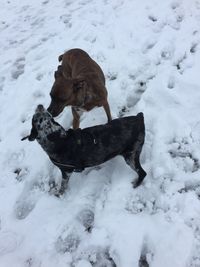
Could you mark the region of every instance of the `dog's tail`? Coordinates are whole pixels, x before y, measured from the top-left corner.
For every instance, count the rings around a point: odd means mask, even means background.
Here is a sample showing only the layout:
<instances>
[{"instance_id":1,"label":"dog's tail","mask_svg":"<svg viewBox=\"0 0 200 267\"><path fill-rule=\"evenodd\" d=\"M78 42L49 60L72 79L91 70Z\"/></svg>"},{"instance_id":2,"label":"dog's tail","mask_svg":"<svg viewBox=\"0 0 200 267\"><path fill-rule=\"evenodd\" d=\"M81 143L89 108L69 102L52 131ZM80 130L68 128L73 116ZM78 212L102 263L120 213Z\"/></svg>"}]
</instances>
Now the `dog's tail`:
<instances>
[{"instance_id":1,"label":"dog's tail","mask_svg":"<svg viewBox=\"0 0 200 267\"><path fill-rule=\"evenodd\" d=\"M58 61L61 62L63 58L63 54L58 57Z\"/></svg>"},{"instance_id":2,"label":"dog's tail","mask_svg":"<svg viewBox=\"0 0 200 267\"><path fill-rule=\"evenodd\" d=\"M140 112L137 114L137 118L142 121L144 120L144 116L142 112Z\"/></svg>"}]
</instances>

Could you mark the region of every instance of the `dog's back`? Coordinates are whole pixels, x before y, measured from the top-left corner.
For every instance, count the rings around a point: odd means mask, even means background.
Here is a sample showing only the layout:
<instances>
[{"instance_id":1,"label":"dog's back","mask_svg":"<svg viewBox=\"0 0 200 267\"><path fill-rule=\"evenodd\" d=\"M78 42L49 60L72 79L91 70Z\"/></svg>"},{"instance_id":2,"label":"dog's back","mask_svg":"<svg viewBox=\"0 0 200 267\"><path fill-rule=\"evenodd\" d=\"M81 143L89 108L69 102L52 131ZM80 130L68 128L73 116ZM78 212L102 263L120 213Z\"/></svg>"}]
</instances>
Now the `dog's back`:
<instances>
[{"instance_id":1,"label":"dog's back","mask_svg":"<svg viewBox=\"0 0 200 267\"><path fill-rule=\"evenodd\" d=\"M92 78L98 79L98 82L103 83L101 84L105 85L105 77L102 70L98 64L89 56L89 54L82 50L77 48L70 50L59 56L58 61L62 61L63 73L64 74L66 78L74 78L81 77L88 78L91 82Z\"/></svg>"},{"instance_id":2,"label":"dog's back","mask_svg":"<svg viewBox=\"0 0 200 267\"><path fill-rule=\"evenodd\" d=\"M130 142L134 142L137 138L139 134L139 133L144 134L145 132L144 120L143 113L138 113L137 116L132 116L115 119L108 123L104 125L102 125L86 128L81 131L84 133L90 132L94 135L101 136L102 139L104 139L107 144L109 139L110 142L115 142L117 137L121 138L120 139L123 144L123 140L127 142L128 139L130 139Z\"/></svg>"},{"instance_id":3,"label":"dog's back","mask_svg":"<svg viewBox=\"0 0 200 267\"><path fill-rule=\"evenodd\" d=\"M119 147L119 152L121 149L121 152L129 148L132 149L134 143L138 140L139 136L143 136L143 140L145 135L144 120L143 115L144 114L140 113L136 116L131 116L112 120L112 121L105 126L105 128L102 127L102 131L101 132L98 128L94 129L94 134L100 135L105 145L107 145L112 148L113 147Z\"/></svg>"}]
</instances>

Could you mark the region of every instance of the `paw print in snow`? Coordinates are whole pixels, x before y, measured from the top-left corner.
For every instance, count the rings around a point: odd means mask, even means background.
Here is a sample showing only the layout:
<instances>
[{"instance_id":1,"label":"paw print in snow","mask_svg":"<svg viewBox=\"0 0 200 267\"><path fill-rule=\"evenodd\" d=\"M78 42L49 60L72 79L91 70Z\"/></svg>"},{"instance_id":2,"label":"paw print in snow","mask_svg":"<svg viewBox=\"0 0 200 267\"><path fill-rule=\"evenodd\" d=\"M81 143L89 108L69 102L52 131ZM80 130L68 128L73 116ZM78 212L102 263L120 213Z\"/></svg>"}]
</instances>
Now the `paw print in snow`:
<instances>
[{"instance_id":1,"label":"paw print in snow","mask_svg":"<svg viewBox=\"0 0 200 267\"><path fill-rule=\"evenodd\" d=\"M18 58L15 62L13 66L14 67L12 71L11 70L11 75L14 80L18 79L20 75L21 76L24 72L25 62L25 57L20 57L22 58Z\"/></svg>"}]
</instances>

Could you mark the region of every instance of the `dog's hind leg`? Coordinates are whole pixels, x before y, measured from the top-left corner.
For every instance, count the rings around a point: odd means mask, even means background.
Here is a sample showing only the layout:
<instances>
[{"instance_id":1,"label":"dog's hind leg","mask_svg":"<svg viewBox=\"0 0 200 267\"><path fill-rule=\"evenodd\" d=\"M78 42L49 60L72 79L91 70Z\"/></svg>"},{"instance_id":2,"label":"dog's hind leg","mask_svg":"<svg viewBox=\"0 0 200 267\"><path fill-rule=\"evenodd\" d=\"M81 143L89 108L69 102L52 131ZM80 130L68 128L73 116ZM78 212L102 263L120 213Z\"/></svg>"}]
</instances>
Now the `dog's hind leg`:
<instances>
[{"instance_id":1,"label":"dog's hind leg","mask_svg":"<svg viewBox=\"0 0 200 267\"><path fill-rule=\"evenodd\" d=\"M131 153L128 153L124 155L123 155L126 162L133 170L137 172L138 176L138 178L137 180L132 182L134 188L135 188L141 184L146 175L146 173L142 167L139 160L139 153L129 152Z\"/></svg>"},{"instance_id":2,"label":"dog's hind leg","mask_svg":"<svg viewBox=\"0 0 200 267\"><path fill-rule=\"evenodd\" d=\"M109 105L107 101L107 99L103 106L104 109L106 113L108 121L109 123L112 119L112 118Z\"/></svg>"},{"instance_id":3,"label":"dog's hind leg","mask_svg":"<svg viewBox=\"0 0 200 267\"><path fill-rule=\"evenodd\" d=\"M138 141L134 144L134 147L132 151L124 153L123 156L126 162L133 170L137 172L138 176L138 178L137 180L132 182L134 188L135 188L141 184L144 179L146 175L146 173L142 167L140 163L140 156L142 148L144 141L144 139L141 135L139 139L138 137Z\"/></svg>"}]
</instances>

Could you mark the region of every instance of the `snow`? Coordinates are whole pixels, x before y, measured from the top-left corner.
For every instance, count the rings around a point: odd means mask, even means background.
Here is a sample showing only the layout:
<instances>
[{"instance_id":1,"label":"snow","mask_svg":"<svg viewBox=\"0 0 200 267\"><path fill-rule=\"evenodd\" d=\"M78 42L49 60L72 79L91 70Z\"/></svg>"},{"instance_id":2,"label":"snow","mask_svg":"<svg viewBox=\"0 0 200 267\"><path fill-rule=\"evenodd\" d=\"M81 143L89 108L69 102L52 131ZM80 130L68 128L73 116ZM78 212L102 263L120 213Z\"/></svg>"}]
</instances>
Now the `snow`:
<instances>
[{"instance_id":1,"label":"snow","mask_svg":"<svg viewBox=\"0 0 200 267\"><path fill-rule=\"evenodd\" d=\"M199 108L200 90L199 74L200 64L200 2L196 0L187 1L183 0L135 0L97 1L93 0L27 1L8 1L2 0L0 12L0 55L1 59L0 78L0 267L115 267L200 267L200 131ZM36 142L21 142L21 138L28 134L31 128L31 119L37 105L42 104L47 107L50 101L49 93L54 79L54 72L57 68L59 55L64 51L77 47L84 49L102 68L105 74L109 101L113 118L132 115L143 112L145 117L146 138L141 157L142 165L148 174L141 186L135 189L131 188L131 182L136 176L120 156L103 164L98 168L87 169L82 173L74 173L70 178L68 191L60 199L49 193L49 180L61 181L61 175L58 169L50 163L48 157ZM101 107L83 115L81 123L82 128L106 122L106 115ZM69 106L56 120L66 128L71 126L72 116Z\"/></svg>"}]
</instances>

